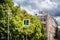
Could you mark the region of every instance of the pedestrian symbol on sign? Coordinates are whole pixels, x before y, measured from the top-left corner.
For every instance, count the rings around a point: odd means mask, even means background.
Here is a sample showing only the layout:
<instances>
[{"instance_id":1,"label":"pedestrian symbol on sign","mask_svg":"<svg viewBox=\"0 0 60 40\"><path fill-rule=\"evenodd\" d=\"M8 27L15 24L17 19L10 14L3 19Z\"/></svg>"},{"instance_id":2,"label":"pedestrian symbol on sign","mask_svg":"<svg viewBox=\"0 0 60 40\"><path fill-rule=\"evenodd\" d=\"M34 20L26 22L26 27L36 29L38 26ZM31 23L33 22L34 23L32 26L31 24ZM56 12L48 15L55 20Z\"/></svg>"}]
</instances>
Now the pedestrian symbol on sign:
<instances>
[{"instance_id":1,"label":"pedestrian symbol on sign","mask_svg":"<svg viewBox=\"0 0 60 40\"><path fill-rule=\"evenodd\" d=\"M24 25L29 25L29 21L31 20L27 19L24 19Z\"/></svg>"}]
</instances>

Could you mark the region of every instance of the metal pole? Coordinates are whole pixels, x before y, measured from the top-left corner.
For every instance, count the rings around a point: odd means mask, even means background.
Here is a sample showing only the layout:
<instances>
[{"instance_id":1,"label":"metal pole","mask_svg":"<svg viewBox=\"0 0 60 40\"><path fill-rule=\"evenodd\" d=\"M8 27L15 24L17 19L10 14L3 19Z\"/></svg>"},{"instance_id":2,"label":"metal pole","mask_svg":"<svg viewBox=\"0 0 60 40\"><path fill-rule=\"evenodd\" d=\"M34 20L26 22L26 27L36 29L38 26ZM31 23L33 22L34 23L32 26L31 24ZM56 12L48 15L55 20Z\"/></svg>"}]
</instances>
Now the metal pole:
<instances>
[{"instance_id":1,"label":"metal pole","mask_svg":"<svg viewBox=\"0 0 60 40\"><path fill-rule=\"evenodd\" d=\"M8 40L9 40L9 17L11 10L9 9L10 10L6 10L8 18L8 25L7 23L8 29Z\"/></svg>"},{"instance_id":2,"label":"metal pole","mask_svg":"<svg viewBox=\"0 0 60 40\"><path fill-rule=\"evenodd\" d=\"M8 40L9 40L9 13L8 15Z\"/></svg>"}]
</instances>

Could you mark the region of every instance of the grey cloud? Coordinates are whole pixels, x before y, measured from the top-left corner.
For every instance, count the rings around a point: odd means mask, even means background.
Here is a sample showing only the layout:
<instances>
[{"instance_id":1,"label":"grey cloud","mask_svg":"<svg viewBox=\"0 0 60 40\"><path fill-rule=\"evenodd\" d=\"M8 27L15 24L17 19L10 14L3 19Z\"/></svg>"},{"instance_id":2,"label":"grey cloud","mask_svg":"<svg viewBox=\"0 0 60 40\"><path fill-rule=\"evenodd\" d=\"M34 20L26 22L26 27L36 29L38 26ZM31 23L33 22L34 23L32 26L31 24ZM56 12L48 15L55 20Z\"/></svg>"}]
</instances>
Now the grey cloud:
<instances>
[{"instance_id":1,"label":"grey cloud","mask_svg":"<svg viewBox=\"0 0 60 40\"><path fill-rule=\"evenodd\" d=\"M59 27L60 26L60 22L58 22Z\"/></svg>"}]
</instances>

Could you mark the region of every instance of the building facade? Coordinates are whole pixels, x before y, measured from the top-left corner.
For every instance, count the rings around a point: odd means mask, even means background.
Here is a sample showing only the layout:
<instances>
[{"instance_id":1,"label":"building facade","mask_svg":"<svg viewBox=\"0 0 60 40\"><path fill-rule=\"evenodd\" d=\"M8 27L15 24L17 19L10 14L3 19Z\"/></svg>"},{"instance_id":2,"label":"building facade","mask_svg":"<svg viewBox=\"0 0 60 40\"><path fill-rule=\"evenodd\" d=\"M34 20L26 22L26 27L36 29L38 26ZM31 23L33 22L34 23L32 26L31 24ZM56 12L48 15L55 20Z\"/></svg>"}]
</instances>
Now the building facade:
<instances>
[{"instance_id":1,"label":"building facade","mask_svg":"<svg viewBox=\"0 0 60 40\"><path fill-rule=\"evenodd\" d=\"M55 40L60 40L60 28L57 28L56 33Z\"/></svg>"},{"instance_id":2,"label":"building facade","mask_svg":"<svg viewBox=\"0 0 60 40\"><path fill-rule=\"evenodd\" d=\"M44 25L46 27L44 27L46 30L48 37L48 39L46 40L56 40L54 39L55 35L57 26L57 23L55 19L47 12L41 12L37 15L36 13L36 15Z\"/></svg>"}]
</instances>

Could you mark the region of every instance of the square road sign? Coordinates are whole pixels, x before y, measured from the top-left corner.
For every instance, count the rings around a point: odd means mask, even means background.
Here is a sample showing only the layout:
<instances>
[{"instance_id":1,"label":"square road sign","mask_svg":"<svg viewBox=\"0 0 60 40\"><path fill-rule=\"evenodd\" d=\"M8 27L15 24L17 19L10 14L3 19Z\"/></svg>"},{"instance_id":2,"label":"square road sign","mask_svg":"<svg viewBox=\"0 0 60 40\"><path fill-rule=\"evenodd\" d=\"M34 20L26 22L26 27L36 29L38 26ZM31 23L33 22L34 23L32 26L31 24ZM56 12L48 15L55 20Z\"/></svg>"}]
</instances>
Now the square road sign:
<instances>
[{"instance_id":1,"label":"square road sign","mask_svg":"<svg viewBox=\"0 0 60 40\"><path fill-rule=\"evenodd\" d=\"M29 25L30 21L29 23L30 20L28 19L24 19L24 23L23 21L24 25Z\"/></svg>"}]
</instances>

